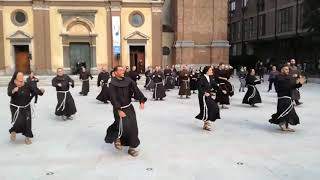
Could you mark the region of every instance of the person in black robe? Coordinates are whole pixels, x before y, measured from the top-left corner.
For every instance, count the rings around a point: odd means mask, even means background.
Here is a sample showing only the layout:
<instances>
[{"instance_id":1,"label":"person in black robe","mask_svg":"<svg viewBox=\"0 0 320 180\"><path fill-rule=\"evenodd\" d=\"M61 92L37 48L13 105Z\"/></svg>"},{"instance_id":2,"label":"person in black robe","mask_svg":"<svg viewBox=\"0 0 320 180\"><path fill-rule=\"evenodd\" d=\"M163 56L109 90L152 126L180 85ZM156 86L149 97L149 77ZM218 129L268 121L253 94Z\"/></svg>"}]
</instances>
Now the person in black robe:
<instances>
[{"instance_id":1,"label":"person in black robe","mask_svg":"<svg viewBox=\"0 0 320 180\"><path fill-rule=\"evenodd\" d=\"M281 68L281 74L277 76L276 80L275 81L275 88L277 93L278 99L277 107L277 111L276 113L272 115L272 119L269 120L270 123L279 125L282 131L286 131L293 132L295 131L289 127L289 123L291 125L295 125L300 124L300 121L298 116L295 111L291 96L294 89L299 88L305 83L305 81L304 77L301 77L297 79L293 78L289 73L289 66L285 66Z\"/></svg>"},{"instance_id":2,"label":"person in black robe","mask_svg":"<svg viewBox=\"0 0 320 180\"><path fill-rule=\"evenodd\" d=\"M186 65L183 65L182 68L181 72L179 74L179 81L180 81L179 85L180 83L179 94L182 99L182 96L186 96L186 98L189 98L190 94L191 96L190 85L190 74L188 70L187 69Z\"/></svg>"},{"instance_id":3,"label":"person in black robe","mask_svg":"<svg viewBox=\"0 0 320 180\"><path fill-rule=\"evenodd\" d=\"M295 59L291 59L290 61L289 72L292 77L297 80L300 77L301 73L301 72L296 65L296 63ZM300 97L301 99L299 88L297 88L292 90L292 96L291 94L292 100L296 103L294 104L298 106L304 103L300 102Z\"/></svg>"},{"instance_id":4,"label":"person in black robe","mask_svg":"<svg viewBox=\"0 0 320 180\"><path fill-rule=\"evenodd\" d=\"M87 71L85 67L82 67L82 70L81 70L79 78L82 82L82 90L79 94L84 96L88 96L87 95L90 90L90 86L89 79L90 77L92 81L93 77L89 71Z\"/></svg>"},{"instance_id":5,"label":"person in black robe","mask_svg":"<svg viewBox=\"0 0 320 180\"><path fill-rule=\"evenodd\" d=\"M140 109L144 109L144 104L147 100L147 99L140 90L137 86L137 84L129 78L124 76L124 69L120 66L115 66L114 71L115 77L112 78L110 85L110 96L111 102L113 106L113 111L115 120L113 124L107 128L107 134L105 138L105 143L114 143L116 149L122 150L122 146L129 146L128 154L134 157L138 155L138 151L135 149L139 146L140 142L138 136L138 129L135 111L133 106L131 103L131 98L134 94L134 99L139 100L140 104Z\"/></svg>"},{"instance_id":6,"label":"person in black robe","mask_svg":"<svg viewBox=\"0 0 320 180\"><path fill-rule=\"evenodd\" d=\"M215 74L215 79L218 84L219 88L216 95L216 102L220 104L224 109L228 109L228 107L224 105L230 105L230 101L229 96L232 94L229 92L232 92L232 86L228 80L229 76L230 78L228 71L225 70L225 66L224 64L220 64L218 69L216 69Z\"/></svg>"},{"instance_id":7,"label":"person in black robe","mask_svg":"<svg viewBox=\"0 0 320 180\"><path fill-rule=\"evenodd\" d=\"M175 86L179 86L178 87L180 86L179 77L180 72L177 70L176 65L172 65L172 69L171 67L173 77L174 77L175 82Z\"/></svg>"},{"instance_id":8,"label":"person in black robe","mask_svg":"<svg viewBox=\"0 0 320 180\"><path fill-rule=\"evenodd\" d=\"M37 84L39 81L39 79L35 77L34 73L35 72L31 71L29 77L27 79L27 83L36 88L38 87ZM38 96L36 93L32 98L34 97L35 98L34 103L35 104L37 104Z\"/></svg>"},{"instance_id":9,"label":"person in black robe","mask_svg":"<svg viewBox=\"0 0 320 180\"><path fill-rule=\"evenodd\" d=\"M101 91L97 97L95 98L98 100L106 104L108 104L108 102L110 98L109 93L109 89L108 82L110 78L110 74L109 73L105 67L103 67L101 72L100 72L98 76L97 85L98 87L102 87L101 90Z\"/></svg>"},{"instance_id":10,"label":"person in black robe","mask_svg":"<svg viewBox=\"0 0 320 180\"><path fill-rule=\"evenodd\" d=\"M129 77L135 82L137 82L137 80L140 80L141 76L139 74L136 69L136 66L133 66L131 70L128 74Z\"/></svg>"},{"instance_id":11,"label":"person in black robe","mask_svg":"<svg viewBox=\"0 0 320 180\"><path fill-rule=\"evenodd\" d=\"M198 74L196 73L195 69L192 69L190 75L190 89L193 93L193 94L197 93L195 91L198 89L197 84L198 77L197 79Z\"/></svg>"},{"instance_id":12,"label":"person in black robe","mask_svg":"<svg viewBox=\"0 0 320 180\"><path fill-rule=\"evenodd\" d=\"M10 105L10 109L12 117L12 122L13 126L9 131L11 141L16 141L16 133L21 133L26 137L25 142L27 144L31 144L32 142L29 138L33 138L32 125L32 119L30 103L33 96L38 95L43 95L44 91L43 89L39 89L35 86L29 83L24 82L23 72L15 72L13 75L11 80L8 85L7 93L11 98Z\"/></svg>"},{"instance_id":13,"label":"person in black robe","mask_svg":"<svg viewBox=\"0 0 320 180\"><path fill-rule=\"evenodd\" d=\"M74 115L77 111L74 100L70 92L69 91L70 85L73 89L74 87L74 80L69 77L68 75L64 74L64 70L62 68L58 68L57 71L57 76L52 79L52 86L56 88L57 94L57 100L58 102L55 111L55 115L60 116L62 116L63 120L71 120L73 119L72 115Z\"/></svg>"},{"instance_id":14,"label":"person in black robe","mask_svg":"<svg viewBox=\"0 0 320 180\"><path fill-rule=\"evenodd\" d=\"M227 65L226 64L225 69L227 75L226 75L228 82L226 84L227 88L229 92L228 93L229 97L232 97L234 94L234 86L231 84L230 79L233 75L233 67L229 65Z\"/></svg>"},{"instance_id":15,"label":"person in black robe","mask_svg":"<svg viewBox=\"0 0 320 180\"><path fill-rule=\"evenodd\" d=\"M165 69L164 70L165 82L165 86L166 90L174 89L175 87L175 81L172 73L173 73L169 66L167 65Z\"/></svg>"},{"instance_id":16,"label":"person in black robe","mask_svg":"<svg viewBox=\"0 0 320 180\"><path fill-rule=\"evenodd\" d=\"M150 91L151 90L154 88L154 83L152 79L153 70L152 67L149 66L147 71L145 73L146 79L145 88Z\"/></svg>"},{"instance_id":17,"label":"person in black robe","mask_svg":"<svg viewBox=\"0 0 320 180\"><path fill-rule=\"evenodd\" d=\"M129 67L127 66L122 67L125 69L124 76L129 77Z\"/></svg>"},{"instance_id":18,"label":"person in black robe","mask_svg":"<svg viewBox=\"0 0 320 180\"><path fill-rule=\"evenodd\" d=\"M257 72L258 77L259 75L260 81L264 82L264 66L263 62L259 60L256 64L255 69Z\"/></svg>"},{"instance_id":19,"label":"person in black robe","mask_svg":"<svg viewBox=\"0 0 320 180\"><path fill-rule=\"evenodd\" d=\"M252 68L250 73L246 78L246 85L248 89L243 99L242 103L244 104L248 104L252 106L253 107L256 105L254 104L260 103L262 102L260 94L257 88L256 89L256 84L260 84L261 82L260 80L256 78L255 74L255 70L253 69Z\"/></svg>"},{"instance_id":20,"label":"person in black robe","mask_svg":"<svg viewBox=\"0 0 320 180\"><path fill-rule=\"evenodd\" d=\"M166 97L165 89L163 83L164 75L162 71L161 73L160 66L156 66L155 71L152 76L152 79L155 85L155 87L153 93L153 98L156 100L163 100L164 97Z\"/></svg>"},{"instance_id":21,"label":"person in black robe","mask_svg":"<svg viewBox=\"0 0 320 180\"><path fill-rule=\"evenodd\" d=\"M209 131L211 130L211 126L210 122L214 122L217 120L215 119L220 119L220 111L218 106L212 97L213 93L217 91L218 89L218 85L217 85L212 77L213 73L213 69L209 66L206 66L203 70L202 74L199 79L198 82L198 96L200 108L200 113L196 116L196 120L197 119L204 121L204 124L203 129Z\"/></svg>"}]
</instances>

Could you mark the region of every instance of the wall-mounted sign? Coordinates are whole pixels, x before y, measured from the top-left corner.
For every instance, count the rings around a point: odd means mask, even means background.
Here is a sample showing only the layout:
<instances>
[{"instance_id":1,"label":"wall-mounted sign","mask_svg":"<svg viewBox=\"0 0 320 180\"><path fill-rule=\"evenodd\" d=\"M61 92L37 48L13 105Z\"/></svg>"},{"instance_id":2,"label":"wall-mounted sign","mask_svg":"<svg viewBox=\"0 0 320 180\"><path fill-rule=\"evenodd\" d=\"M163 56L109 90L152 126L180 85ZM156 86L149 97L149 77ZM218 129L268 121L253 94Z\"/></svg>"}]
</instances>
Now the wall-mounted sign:
<instances>
[{"instance_id":1,"label":"wall-mounted sign","mask_svg":"<svg viewBox=\"0 0 320 180\"><path fill-rule=\"evenodd\" d=\"M120 46L121 41L120 34L121 34L120 29L120 16L112 16L112 30L113 46L113 54L115 55L120 54L121 49Z\"/></svg>"}]
</instances>

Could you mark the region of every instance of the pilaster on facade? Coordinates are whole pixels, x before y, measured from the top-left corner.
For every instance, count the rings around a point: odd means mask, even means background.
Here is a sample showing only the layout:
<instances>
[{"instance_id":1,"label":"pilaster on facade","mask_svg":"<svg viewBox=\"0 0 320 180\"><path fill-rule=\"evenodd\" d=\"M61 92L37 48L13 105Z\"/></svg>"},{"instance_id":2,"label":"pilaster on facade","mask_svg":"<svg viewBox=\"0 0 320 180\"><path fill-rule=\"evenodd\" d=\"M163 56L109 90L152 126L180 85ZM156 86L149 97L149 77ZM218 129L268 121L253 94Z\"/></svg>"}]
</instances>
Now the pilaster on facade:
<instances>
[{"instance_id":1,"label":"pilaster on facade","mask_svg":"<svg viewBox=\"0 0 320 180\"><path fill-rule=\"evenodd\" d=\"M109 8L110 6L110 11L115 12L121 12L122 4L122 0L110 0L110 1L109 4L110 2Z\"/></svg>"}]
</instances>

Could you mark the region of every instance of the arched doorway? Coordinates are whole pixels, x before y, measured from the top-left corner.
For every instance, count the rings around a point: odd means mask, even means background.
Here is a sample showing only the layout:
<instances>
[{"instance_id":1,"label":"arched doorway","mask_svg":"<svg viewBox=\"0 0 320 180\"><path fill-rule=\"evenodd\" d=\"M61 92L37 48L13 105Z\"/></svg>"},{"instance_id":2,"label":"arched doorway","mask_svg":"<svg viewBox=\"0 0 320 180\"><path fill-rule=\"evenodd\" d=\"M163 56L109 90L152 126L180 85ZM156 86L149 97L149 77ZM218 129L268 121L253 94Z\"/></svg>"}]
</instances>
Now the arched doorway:
<instances>
[{"instance_id":1,"label":"arched doorway","mask_svg":"<svg viewBox=\"0 0 320 180\"><path fill-rule=\"evenodd\" d=\"M64 56L64 66L67 71L71 74L78 74L81 66L85 66L89 71L96 68L96 35L94 31L94 27L92 23L88 20L84 18L77 17L69 20L64 24L65 31L62 35L63 50Z\"/></svg>"}]
</instances>

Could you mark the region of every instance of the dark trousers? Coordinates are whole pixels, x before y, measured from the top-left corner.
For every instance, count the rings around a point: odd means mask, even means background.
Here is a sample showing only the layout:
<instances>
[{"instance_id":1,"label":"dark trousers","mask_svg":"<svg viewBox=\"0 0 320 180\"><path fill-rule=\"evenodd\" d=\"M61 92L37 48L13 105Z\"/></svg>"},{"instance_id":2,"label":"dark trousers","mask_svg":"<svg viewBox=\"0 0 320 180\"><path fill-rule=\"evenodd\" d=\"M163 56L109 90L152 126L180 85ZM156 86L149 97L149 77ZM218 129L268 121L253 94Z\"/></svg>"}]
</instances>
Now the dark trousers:
<instances>
[{"instance_id":1,"label":"dark trousers","mask_svg":"<svg viewBox=\"0 0 320 180\"><path fill-rule=\"evenodd\" d=\"M270 81L269 79L269 87L268 91L272 90L272 84L274 84L275 80L271 79Z\"/></svg>"},{"instance_id":2,"label":"dark trousers","mask_svg":"<svg viewBox=\"0 0 320 180\"><path fill-rule=\"evenodd\" d=\"M35 100L34 101L35 105L36 104L38 99L38 95L34 95L32 98L34 97Z\"/></svg>"}]
</instances>

